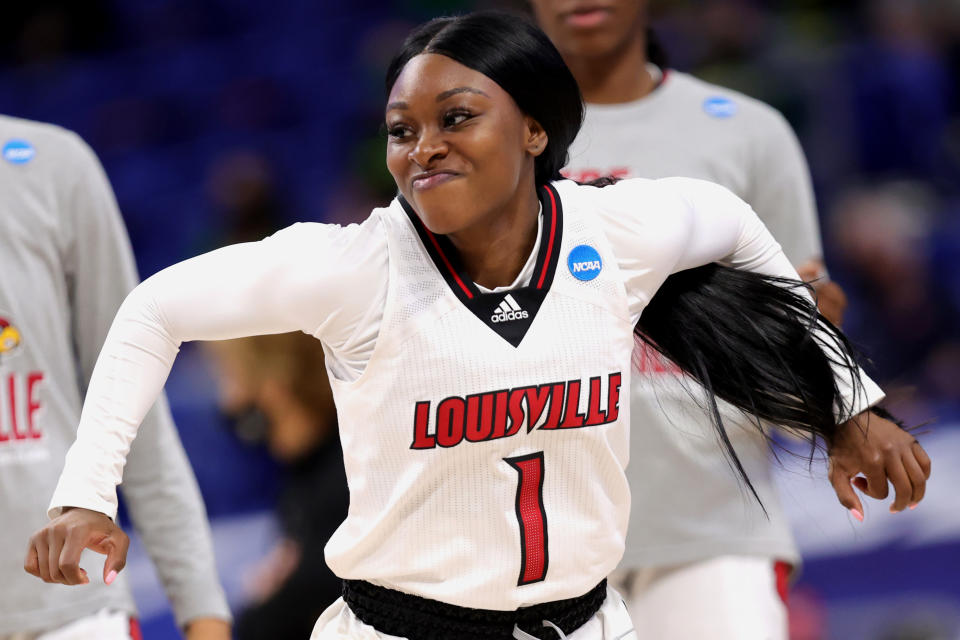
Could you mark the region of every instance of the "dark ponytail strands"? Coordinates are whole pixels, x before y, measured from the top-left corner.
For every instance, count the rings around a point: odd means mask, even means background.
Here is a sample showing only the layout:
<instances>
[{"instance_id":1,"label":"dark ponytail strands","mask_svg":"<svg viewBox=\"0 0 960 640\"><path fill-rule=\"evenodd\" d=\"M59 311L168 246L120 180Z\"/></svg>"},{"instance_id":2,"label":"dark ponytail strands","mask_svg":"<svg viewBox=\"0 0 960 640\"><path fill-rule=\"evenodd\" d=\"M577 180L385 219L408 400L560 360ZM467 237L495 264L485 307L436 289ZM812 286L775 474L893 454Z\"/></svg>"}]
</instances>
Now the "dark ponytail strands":
<instances>
[{"instance_id":1,"label":"dark ponytail strands","mask_svg":"<svg viewBox=\"0 0 960 640\"><path fill-rule=\"evenodd\" d=\"M829 445L833 440L839 424L850 419L863 391L853 346L845 336L818 312L814 303L797 290L810 285L712 264L670 275L645 309L635 331L638 336L675 363L707 390L706 407L725 451L735 469L759 502L758 496L734 450L720 414L716 398L723 399L753 418L755 426L764 434L763 421L792 431L808 439L814 447L819 437ZM841 384L837 376L848 379Z\"/></svg>"}]
</instances>

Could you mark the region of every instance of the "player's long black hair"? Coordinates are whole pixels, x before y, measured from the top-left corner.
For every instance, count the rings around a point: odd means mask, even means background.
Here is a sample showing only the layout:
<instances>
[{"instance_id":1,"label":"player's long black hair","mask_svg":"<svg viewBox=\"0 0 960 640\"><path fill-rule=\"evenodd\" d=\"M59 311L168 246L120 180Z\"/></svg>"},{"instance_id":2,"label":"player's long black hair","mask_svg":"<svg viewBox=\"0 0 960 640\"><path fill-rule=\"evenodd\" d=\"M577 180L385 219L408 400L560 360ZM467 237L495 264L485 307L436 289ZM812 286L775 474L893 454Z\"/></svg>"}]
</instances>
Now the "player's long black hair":
<instances>
[{"instance_id":1,"label":"player's long black hair","mask_svg":"<svg viewBox=\"0 0 960 640\"><path fill-rule=\"evenodd\" d=\"M637 335L675 362L707 390L706 407L728 458L755 497L759 498L733 449L715 400L720 397L753 417L761 432L766 421L808 436L814 444L818 436L830 443L840 422L849 417L861 385L851 346L842 333L819 314L813 301L802 293L804 283L763 276L714 264L670 275L645 310L635 330ZM578 132L583 118L583 103L576 81L548 37L526 20L505 14L484 12L432 20L411 33L389 66L385 84L388 94L407 61L421 53L439 53L488 76L512 96L521 110L541 123L548 136L547 150L536 159L535 178L538 184L561 178L560 169L566 164L568 148ZM852 381L853 398L840 392L835 371Z\"/></svg>"}]
</instances>

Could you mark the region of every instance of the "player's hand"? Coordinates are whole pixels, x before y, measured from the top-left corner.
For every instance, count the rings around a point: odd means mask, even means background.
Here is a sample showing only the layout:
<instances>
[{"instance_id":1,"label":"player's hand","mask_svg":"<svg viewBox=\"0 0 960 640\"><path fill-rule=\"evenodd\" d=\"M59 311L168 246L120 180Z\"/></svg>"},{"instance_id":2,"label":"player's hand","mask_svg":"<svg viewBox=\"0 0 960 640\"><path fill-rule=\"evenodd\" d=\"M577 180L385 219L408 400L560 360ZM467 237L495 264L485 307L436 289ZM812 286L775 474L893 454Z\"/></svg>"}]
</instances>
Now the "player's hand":
<instances>
[{"instance_id":1,"label":"player's hand","mask_svg":"<svg viewBox=\"0 0 960 640\"><path fill-rule=\"evenodd\" d=\"M898 512L908 507L913 508L922 500L931 469L931 462L923 448L912 435L893 422L868 411L862 413L839 427L837 436L829 449L829 478L839 500L858 520L863 520L863 507L852 486L874 499L885 499L889 494L888 481L893 484L896 497L890 508L890 512Z\"/></svg>"},{"instance_id":2,"label":"player's hand","mask_svg":"<svg viewBox=\"0 0 960 640\"><path fill-rule=\"evenodd\" d=\"M48 583L60 583L70 585L87 584L89 580L86 571L79 566L81 552L86 548L107 555L102 575L105 582L110 585L125 565L129 541L128 536L106 514L81 508L65 508L63 513L32 535L24 563L24 570Z\"/></svg>"},{"instance_id":3,"label":"player's hand","mask_svg":"<svg viewBox=\"0 0 960 640\"><path fill-rule=\"evenodd\" d=\"M797 268L798 273L803 281L811 284L815 293L819 312L838 328L842 325L843 317L848 301L845 294L840 286L826 277L824 268L822 263L818 261L811 261Z\"/></svg>"},{"instance_id":4,"label":"player's hand","mask_svg":"<svg viewBox=\"0 0 960 640\"><path fill-rule=\"evenodd\" d=\"M223 620L215 618L198 618L189 622L185 629L185 640L230 640L231 636L231 627L229 623Z\"/></svg>"}]
</instances>

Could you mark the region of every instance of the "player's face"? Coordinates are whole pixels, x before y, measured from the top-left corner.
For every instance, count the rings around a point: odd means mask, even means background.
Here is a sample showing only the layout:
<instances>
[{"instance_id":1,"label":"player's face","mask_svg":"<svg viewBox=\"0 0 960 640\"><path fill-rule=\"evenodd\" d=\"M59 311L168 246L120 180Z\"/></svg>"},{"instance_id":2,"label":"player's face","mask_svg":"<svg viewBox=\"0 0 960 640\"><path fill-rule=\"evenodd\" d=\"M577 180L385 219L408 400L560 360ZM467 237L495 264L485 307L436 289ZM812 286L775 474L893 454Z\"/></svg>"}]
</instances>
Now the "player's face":
<instances>
[{"instance_id":1,"label":"player's face","mask_svg":"<svg viewBox=\"0 0 960 640\"><path fill-rule=\"evenodd\" d=\"M522 113L510 95L488 77L445 56L434 54L421 54L411 59L399 75L390 93L386 110L387 142L387 165L401 193L418 213L426 226L435 233L451 234L491 222L487 217L519 199L523 190L533 191L534 153L545 145L545 136L534 121Z\"/></svg>"},{"instance_id":2,"label":"player's face","mask_svg":"<svg viewBox=\"0 0 960 640\"><path fill-rule=\"evenodd\" d=\"M550 38L561 53L566 59L608 57L624 50L626 43L640 32L646 22L646 0L531 0L539 25Z\"/></svg>"}]
</instances>

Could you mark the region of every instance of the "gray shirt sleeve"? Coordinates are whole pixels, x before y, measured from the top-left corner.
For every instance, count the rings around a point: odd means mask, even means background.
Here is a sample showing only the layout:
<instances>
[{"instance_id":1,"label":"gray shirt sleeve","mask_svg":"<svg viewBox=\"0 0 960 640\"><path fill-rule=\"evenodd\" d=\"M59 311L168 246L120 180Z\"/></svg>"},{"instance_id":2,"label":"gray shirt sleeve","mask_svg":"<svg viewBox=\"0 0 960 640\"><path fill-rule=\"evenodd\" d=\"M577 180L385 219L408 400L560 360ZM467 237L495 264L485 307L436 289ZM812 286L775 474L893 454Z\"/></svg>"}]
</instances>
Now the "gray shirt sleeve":
<instances>
[{"instance_id":1,"label":"gray shirt sleeve","mask_svg":"<svg viewBox=\"0 0 960 640\"><path fill-rule=\"evenodd\" d=\"M161 397L145 418L139 436L131 449L123 477L122 488L134 525L144 542L172 604L177 623L181 626L198 617L212 617L229 620L231 615L216 570L210 532L202 499L194 476L178 436L165 398ZM65 181L70 186L63 195L61 204L68 241L63 251L72 313L73 332L81 389L85 391L105 337L120 304L137 283L135 264L127 235L114 197L106 176L95 154L75 135L77 150Z\"/></svg>"},{"instance_id":2,"label":"gray shirt sleeve","mask_svg":"<svg viewBox=\"0 0 960 640\"><path fill-rule=\"evenodd\" d=\"M753 181L749 188L751 192L745 197L783 248L784 252L793 265L799 266L811 260L822 260L823 254L815 201L809 169L797 137L786 120L779 112L769 109L767 118L757 119L753 134L757 137L752 145Z\"/></svg>"}]
</instances>

